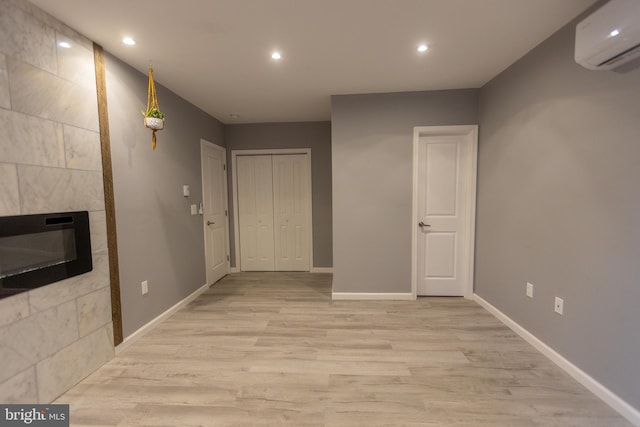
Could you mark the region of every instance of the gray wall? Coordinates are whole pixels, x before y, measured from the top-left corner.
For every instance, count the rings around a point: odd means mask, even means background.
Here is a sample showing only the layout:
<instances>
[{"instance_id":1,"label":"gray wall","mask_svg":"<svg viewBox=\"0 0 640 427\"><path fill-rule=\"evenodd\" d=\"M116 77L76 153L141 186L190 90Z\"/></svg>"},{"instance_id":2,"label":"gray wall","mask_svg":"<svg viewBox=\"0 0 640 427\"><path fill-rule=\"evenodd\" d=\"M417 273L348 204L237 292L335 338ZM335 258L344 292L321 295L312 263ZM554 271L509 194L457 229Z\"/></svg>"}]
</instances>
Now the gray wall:
<instances>
[{"instance_id":1,"label":"gray wall","mask_svg":"<svg viewBox=\"0 0 640 427\"><path fill-rule=\"evenodd\" d=\"M481 89L481 98L475 292L636 408L640 410L640 310L640 264L637 259L640 252L640 195L638 191L640 148L640 70L624 74L588 71L573 62L574 24L564 28ZM564 316L553 314L554 296L564 298ZM525 298L525 281L534 283L534 299Z\"/></svg>"},{"instance_id":2,"label":"gray wall","mask_svg":"<svg viewBox=\"0 0 640 427\"><path fill-rule=\"evenodd\" d=\"M158 142L155 152L151 148L151 131L145 128L140 110L145 109L148 78L112 56L106 54L106 71L118 243L123 326L125 337L129 335L205 284L205 267L202 216L190 216L189 205L202 202L200 138L224 146L223 124L158 84L157 89L160 108L166 115L165 129L157 133ZM149 284L149 294L142 296L140 283L145 279ZM191 197L185 198L182 194L183 183L191 186ZM161 81L162 69L154 69L154 77Z\"/></svg>"},{"instance_id":3,"label":"gray wall","mask_svg":"<svg viewBox=\"0 0 640 427\"><path fill-rule=\"evenodd\" d=\"M476 124L478 120L478 89L423 92L332 96L332 134L334 271L333 292L411 293L412 144L414 126Z\"/></svg>"},{"instance_id":4,"label":"gray wall","mask_svg":"<svg viewBox=\"0 0 640 427\"><path fill-rule=\"evenodd\" d=\"M230 226L231 265L236 267L235 256L232 188L231 151L243 149L311 148L312 167L313 243L313 267L332 267L332 228L331 205L332 201L331 184L331 122L299 122L290 123L241 124L225 126L225 140L227 145L229 194Z\"/></svg>"}]
</instances>

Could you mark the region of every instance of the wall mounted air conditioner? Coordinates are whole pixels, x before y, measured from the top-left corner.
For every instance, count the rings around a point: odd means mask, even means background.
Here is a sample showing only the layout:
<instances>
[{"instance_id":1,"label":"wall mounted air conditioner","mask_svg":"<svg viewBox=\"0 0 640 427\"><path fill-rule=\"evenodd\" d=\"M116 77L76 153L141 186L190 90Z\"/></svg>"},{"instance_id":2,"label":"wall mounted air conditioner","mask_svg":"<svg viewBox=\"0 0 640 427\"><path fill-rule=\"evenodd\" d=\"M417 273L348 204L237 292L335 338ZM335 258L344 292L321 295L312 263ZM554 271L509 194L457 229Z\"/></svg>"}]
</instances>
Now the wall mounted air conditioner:
<instances>
[{"instance_id":1,"label":"wall mounted air conditioner","mask_svg":"<svg viewBox=\"0 0 640 427\"><path fill-rule=\"evenodd\" d=\"M640 56L640 0L611 0L579 23L576 28L575 53L575 61L586 68L594 70L609 70L615 68Z\"/></svg>"}]
</instances>

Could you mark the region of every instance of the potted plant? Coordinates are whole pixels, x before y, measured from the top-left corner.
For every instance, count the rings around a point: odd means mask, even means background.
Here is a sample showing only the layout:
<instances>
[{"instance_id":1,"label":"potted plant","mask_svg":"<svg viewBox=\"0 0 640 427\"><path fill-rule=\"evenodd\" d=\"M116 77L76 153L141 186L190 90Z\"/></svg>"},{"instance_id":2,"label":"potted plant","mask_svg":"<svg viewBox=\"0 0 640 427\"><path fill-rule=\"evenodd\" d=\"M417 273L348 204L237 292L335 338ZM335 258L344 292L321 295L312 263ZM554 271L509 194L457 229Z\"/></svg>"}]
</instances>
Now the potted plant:
<instances>
[{"instance_id":1,"label":"potted plant","mask_svg":"<svg viewBox=\"0 0 640 427\"><path fill-rule=\"evenodd\" d=\"M162 130L164 127L164 114L156 107L151 107L146 113L142 111L144 118L144 123L146 127L155 130Z\"/></svg>"},{"instance_id":2,"label":"potted plant","mask_svg":"<svg viewBox=\"0 0 640 427\"><path fill-rule=\"evenodd\" d=\"M149 70L149 76L148 93L146 110L141 111L144 118L144 125L152 130L152 149L155 150L157 141L156 136L156 131L164 129L164 121L165 117L159 108L155 85L153 78L153 69L150 65Z\"/></svg>"}]
</instances>

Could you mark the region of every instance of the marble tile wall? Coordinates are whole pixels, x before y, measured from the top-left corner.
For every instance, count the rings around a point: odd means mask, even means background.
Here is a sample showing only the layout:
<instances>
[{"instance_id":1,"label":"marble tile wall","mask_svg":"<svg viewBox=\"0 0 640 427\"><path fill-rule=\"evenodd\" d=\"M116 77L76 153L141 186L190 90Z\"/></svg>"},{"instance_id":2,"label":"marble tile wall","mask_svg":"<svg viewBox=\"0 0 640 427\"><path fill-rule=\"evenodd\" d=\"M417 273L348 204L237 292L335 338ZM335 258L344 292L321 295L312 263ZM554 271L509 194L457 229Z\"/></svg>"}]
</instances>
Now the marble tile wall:
<instances>
[{"instance_id":1,"label":"marble tile wall","mask_svg":"<svg viewBox=\"0 0 640 427\"><path fill-rule=\"evenodd\" d=\"M0 0L0 216L88 209L90 216L93 268L91 272L0 300L0 403L48 403L112 358L114 354L101 157L92 43L25 0ZM66 41L72 45L67 49L58 46L59 41Z\"/></svg>"}]
</instances>

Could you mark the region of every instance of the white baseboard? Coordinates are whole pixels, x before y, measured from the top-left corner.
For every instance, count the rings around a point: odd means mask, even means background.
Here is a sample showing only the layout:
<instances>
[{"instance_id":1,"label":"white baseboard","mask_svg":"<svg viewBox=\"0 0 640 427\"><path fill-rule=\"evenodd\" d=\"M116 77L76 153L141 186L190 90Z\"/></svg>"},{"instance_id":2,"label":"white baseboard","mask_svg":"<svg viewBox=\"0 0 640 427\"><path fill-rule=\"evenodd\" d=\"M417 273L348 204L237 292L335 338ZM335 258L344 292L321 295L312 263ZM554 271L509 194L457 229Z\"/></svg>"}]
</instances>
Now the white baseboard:
<instances>
[{"instance_id":1,"label":"white baseboard","mask_svg":"<svg viewBox=\"0 0 640 427\"><path fill-rule=\"evenodd\" d=\"M206 284L199 288L191 294L146 324L124 339L115 349L115 354L119 355L135 342L141 338L147 333L156 327L160 323L194 300L208 289L210 285Z\"/></svg>"},{"instance_id":2,"label":"white baseboard","mask_svg":"<svg viewBox=\"0 0 640 427\"><path fill-rule=\"evenodd\" d=\"M312 267L310 270L311 273L333 273L333 268L331 267ZM235 267L231 267L230 269L230 273L239 273L241 272L239 268Z\"/></svg>"},{"instance_id":3,"label":"white baseboard","mask_svg":"<svg viewBox=\"0 0 640 427\"><path fill-rule=\"evenodd\" d=\"M336 292L332 292L332 299L335 300L414 300L417 298L411 293L356 293Z\"/></svg>"},{"instance_id":4,"label":"white baseboard","mask_svg":"<svg viewBox=\"0 0 640 427\"><path fill-rule=\"evenodd\" d=\"M481 297L474 293L473 299L480 305L492 314L567 373L577 381L584 386L630 422L636 426L640 426L640 411L636 409L596 380L554 350L535 336Z\"/></svg>"},{"instance_id":5,"label":"white baseboard","mask_svg":"<svg viewBox=\"0 0 640 427\"><path fill-rule=\"evenodd\" d=\"M312 267L310 271L312 273L333 273L333 268L331 267Z\"/></svg>"}]
</instances>

